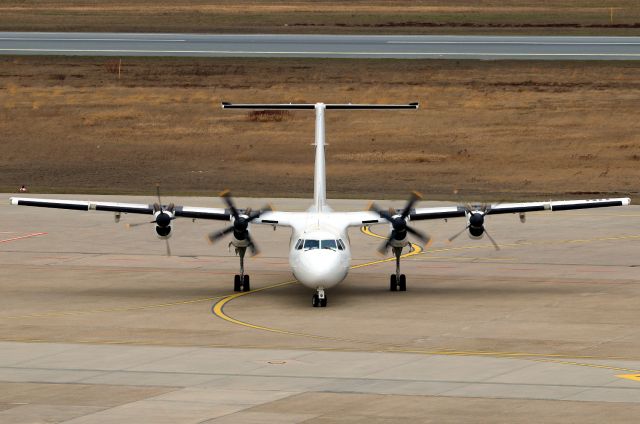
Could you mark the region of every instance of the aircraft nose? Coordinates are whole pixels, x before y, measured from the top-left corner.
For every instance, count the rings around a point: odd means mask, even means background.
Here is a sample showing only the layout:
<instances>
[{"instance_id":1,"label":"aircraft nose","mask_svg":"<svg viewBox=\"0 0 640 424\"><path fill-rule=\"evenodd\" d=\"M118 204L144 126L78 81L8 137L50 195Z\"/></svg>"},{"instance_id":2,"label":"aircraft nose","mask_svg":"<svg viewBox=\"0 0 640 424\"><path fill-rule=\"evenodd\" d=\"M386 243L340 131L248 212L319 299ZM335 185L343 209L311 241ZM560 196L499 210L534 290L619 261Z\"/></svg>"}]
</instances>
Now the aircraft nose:
<instances>
[{"instance_id":1,"label":"aircraft nose","mask_svg":"<svg viewBox=\"0 0 640 424\"><path fill-rule=\"evenodd\" d=\"M304 284L311 287L321 287L328 288L338 283L345 278L348 267L342 260L339 253L331 250L321 249L316 249L303 252L300 258L300 265L296 273L296 277Z\"/></svg>"}]
</instances>

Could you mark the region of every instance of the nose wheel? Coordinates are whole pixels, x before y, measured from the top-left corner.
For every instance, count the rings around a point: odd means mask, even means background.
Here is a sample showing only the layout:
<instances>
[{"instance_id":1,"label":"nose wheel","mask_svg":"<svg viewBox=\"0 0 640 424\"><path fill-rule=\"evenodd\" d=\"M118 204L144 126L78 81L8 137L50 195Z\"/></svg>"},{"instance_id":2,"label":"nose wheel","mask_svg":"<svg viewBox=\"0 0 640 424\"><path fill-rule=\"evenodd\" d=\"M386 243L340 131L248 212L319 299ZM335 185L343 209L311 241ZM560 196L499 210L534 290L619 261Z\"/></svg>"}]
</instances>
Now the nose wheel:
<instances>
[{"instance_id":1,"label":"nose wheel","mask_svg":"<svg viewBox=\"0 0 640 424\"><path fill-rule=\"evenodd\" d=\"M240 275L236 274L234 277L234 292L246 292L250 291L250 279L249 275L244 274L244 258L246 250L246 247L239 247L235 249L239 255L240 259Z\"/></svg>"},{"instance_id":2,"label":"nose wheel","mask_svg":"<svg viewBox=\"0 0 640 424\"><path fill-rule=\"evenodd\" d=\"M406 291L406 278L405 274L400 274L400 259L402 251L402 248L398 248L394 247L394 254L396 258L396 273L390 276L390 291Z\"/></svg>"},{"instance_id":3,"label":"nose wheel","mask_svg":"<svg viewBox=\"0 0 640 424\"><path fill-rule=\"evenodd\" d=\"M315 307L326 307L327 305L327 298L323 288L319 288L316 294L313 295L312 300L312 306Z\"/></svg>"},{"instance_id":4,"label":"nose wheel","mask_svg":"<svg viewBox=\"0 0 640 424\"><path fill-rule=\"evenodd\" d=\"M406 278L405 274L400 274L399 279L396 274L392 274L390 277L390 291L406 291Z\"/></svg>"},{"instance_id":5,"label":"nose wheel","mask_svg":"<svg viewBox=\"0 0 640 424\"><path fill-rule=\"evenodd\" d=\"M237 275L237 273L234 277L234 291L237 292L247 292L251 290L250 287L250 279L249 275Z\"/></svg>"}]
</instances>

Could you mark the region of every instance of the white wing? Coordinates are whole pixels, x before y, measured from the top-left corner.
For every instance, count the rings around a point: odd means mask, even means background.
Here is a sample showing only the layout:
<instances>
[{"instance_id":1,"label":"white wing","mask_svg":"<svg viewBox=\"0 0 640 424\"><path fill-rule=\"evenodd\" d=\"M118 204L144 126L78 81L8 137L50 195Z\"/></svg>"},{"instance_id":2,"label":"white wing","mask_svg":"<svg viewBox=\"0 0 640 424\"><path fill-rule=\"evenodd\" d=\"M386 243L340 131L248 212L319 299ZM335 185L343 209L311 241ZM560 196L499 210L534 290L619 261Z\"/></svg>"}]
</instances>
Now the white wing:
<instances>
[{"instance_id":1,"label":"white wing","mask_svg":"<svg viewBox=\"0 0 640 424\"><path fill-rule=\"evenodd\" d=\"M342 226L347 227L381 224L382 223L388 223L385 219L380 217L377 213L370 211L359 211L357 212L335 212L331 214L332 220L334 219L342 224Z\"/></svg>"},{"instance_id":2,"label":"white wing","mask_svg":"<svg viewBox=\"0 0 640 424\"><path fill-rule=\"evenodd\" d=\"M50 199L25 198L13 197L9 199L12 205L74 210L85 211L98 211L128 213L152 215L154 212L153 205L149 204L141 204L89 201ZM174 211L174 216L178 217L217 220L230 221L230 212L224 209L182 206L175 206Z\"/></svg>"},{"instance_id":3,"label":"white wing","mask_svg":"<svg viewBox=\"0 0 640 424\"><path fill-rule=\"evenodd\" d=\"M305 212L293 212L273 211L269 211L263 213L251 223L258 224L271 225L293 227L299 222L303 221L308 214Z\"/></svg>"},{"instance_id":4,"label":"white wing","mask_svg":"<svg viewBox=\"0 0 640 424\"><path fill-rule=\"evenodd\" d=\"M490 215L510 213L520 213L549 210L550 211L561 211L608 207L625 206L630 205L630 198L612 198L608 199L568 200L560 201L538 202L514 203L509 203L490 205L488 209ZM410 220L428 220L461 217L465 217L465 208L461 206L450 206L451 207L416 208L410 215Z\"/></svg>"}]
</instances>

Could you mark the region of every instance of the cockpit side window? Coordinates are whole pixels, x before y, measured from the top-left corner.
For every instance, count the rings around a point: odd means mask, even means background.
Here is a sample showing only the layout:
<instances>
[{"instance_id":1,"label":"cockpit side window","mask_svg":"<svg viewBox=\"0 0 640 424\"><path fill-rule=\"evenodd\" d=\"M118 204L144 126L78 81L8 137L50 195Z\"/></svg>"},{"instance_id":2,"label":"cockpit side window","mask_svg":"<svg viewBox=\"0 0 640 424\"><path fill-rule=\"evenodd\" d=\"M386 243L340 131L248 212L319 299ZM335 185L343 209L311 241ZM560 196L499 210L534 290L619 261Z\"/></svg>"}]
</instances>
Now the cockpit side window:
<instances>
[{"instance_id":1,"label":"cockpit side window","mask_svg":"<svg viewBox=\"0 0 640 424\"><path fill-rule=\"evenodd\" d=\"M337 242L338 246L338 250L345 250L345 246L342 240L340 239L338 239Z\"/></svg>"},{"instance_id":2,"label":"cockpit side window","mask_svg":"<svg viewBox=\"0 0 640 424\"><path fill-rule=\"evenodd\" d=\"M304 240L304 250L308 250L319 249L320 247L320 242L319 240L315 240L307 239L308 240Z\"/></svg>"},{"instance_id":3,"label":"cockpit side window","mask_svg":"<svg viewBox=\"0 0 640 424\"><path fill-rule=\"evenodd\" d=\"M301 250L303 245L303 239L299 239L296 244L295 249L297 250Z\"/></svg>"},{"instance_id":4,"label":"cockpit side window","mask_svg":"<svg viewBox=\"0 0 640 424\"><path fill-rule=\"evenodd\" d=\"M334 250L334 252L337 248L337 245L336 240L322 240L321 243L321 248L323 249Z\"/></svg>"}]
</instances>

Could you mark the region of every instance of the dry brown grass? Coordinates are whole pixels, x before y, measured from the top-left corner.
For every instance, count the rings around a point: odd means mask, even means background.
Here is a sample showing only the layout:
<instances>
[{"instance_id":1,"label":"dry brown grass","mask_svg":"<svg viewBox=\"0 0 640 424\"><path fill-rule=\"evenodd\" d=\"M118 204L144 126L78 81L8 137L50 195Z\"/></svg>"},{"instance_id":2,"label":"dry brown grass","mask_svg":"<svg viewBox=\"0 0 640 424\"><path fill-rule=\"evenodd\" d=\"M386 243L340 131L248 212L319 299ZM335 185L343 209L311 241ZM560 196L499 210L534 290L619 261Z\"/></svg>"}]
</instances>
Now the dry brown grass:
<instances>
[{"instance_id":1,"label":"dry brown grass","mask_svg":"<svg viewBox=\"0 0 640 424\"><path fill-rule=\"evenodd\" d=\"M281 122L291 117L291 112L284 110L259 110L248 112L247 116L249 121L258 122Z\"/></svg>"},{"instance_id":2,"label":"dry brown grass","mask_svg":"<svg viewBox=\"0 0 640 424\"><path fill-rule=\"evenodd\" d=\"M619 0L614 3L589 0L559 0L551 1L517 0L458 0L454 3L441 0L353 0L348 2L333 0L236 0L232 2L201 0L170 1L166 0L109 1L85 0L4 0L0 6L0 27L4 30L59 31L200 32L238 32L261 33L269 32L342 33L429 33L447 34L468 33L522 34L539 32L565 34L640 34L640 7L637 0ZM610 21L611 6L614 8L614 20Z\"/></svg>"},{"instance_id":3,"label":"dry brown grass","mask_svg":"<svg viewBox=\"0 0 640 424\"><path fill-rule=\"evenodd\" d=\"M34 191L150 193L157 180L171 193L213 194L228 186L239 195L308 196L312 192L314 115L306 111L291 112L282 120L249 120L246 111L222 110L219 102L422 102L419 111L327 111L328 193L334 197L402 197L415 188L432 198L448 198L456 188L465 197L520 198L524 197L593 196L603 193L638 193L640 126L636 111L640 100L639 62L600 63L432 61L201 59L125 59L121 81L104 68L104 59L80 58L5 58L0 59L0 180L5 191L26 184Z\"/></svg>"},{"instance_id":4,"label":"dry brown grass","mask_svg":"<svg viewBox=\"0 0 640 424\"><path fill-rule=\"evenodd\" d=\"M343 153L335 154L332 158L339 161L373 163L392 163L400 165L414 163L424 163L441 162L448 159L448 155L438 154L426 154L423 152L395 152L376 151L372 152L352 153Z\"/></svg>"}]
</instances>

